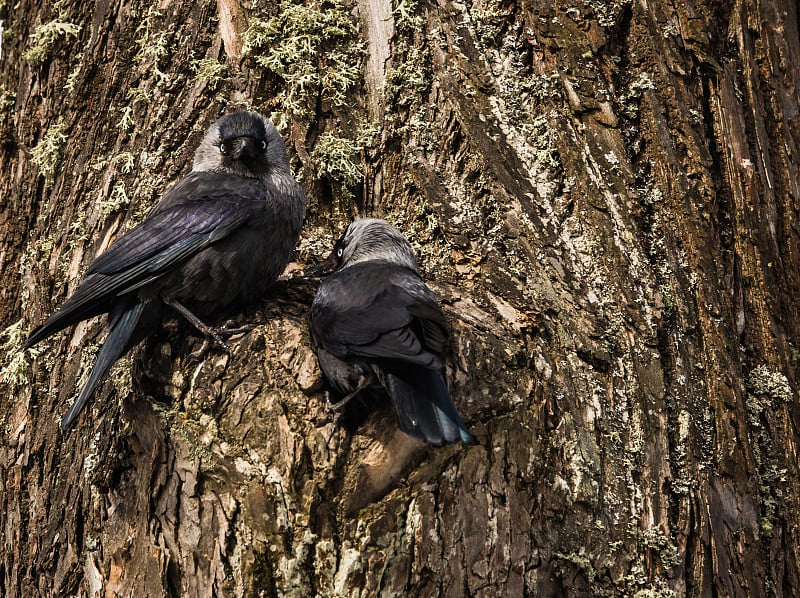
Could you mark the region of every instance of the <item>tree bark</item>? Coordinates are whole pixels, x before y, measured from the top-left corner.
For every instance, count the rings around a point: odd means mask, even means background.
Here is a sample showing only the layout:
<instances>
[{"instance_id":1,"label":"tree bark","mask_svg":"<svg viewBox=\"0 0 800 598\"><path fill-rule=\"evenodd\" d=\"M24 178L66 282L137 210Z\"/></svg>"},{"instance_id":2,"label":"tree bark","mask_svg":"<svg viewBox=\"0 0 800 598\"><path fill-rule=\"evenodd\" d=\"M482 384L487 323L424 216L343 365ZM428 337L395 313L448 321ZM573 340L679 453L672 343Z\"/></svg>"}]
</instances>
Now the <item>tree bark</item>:
<instances>
[{"instance_id":1,"label":"tree bark","mask_svg":"<svg viewBox=\"0 0 800 598\"><path fill-rule=\"evenodd\" d=\"M3 27L0 73L0 367L0 471L0 581L3 595L360 596L800 596L800 404L800 226L800 40L797 3L787 0L675 3L662 0L579 1L317 0L301 5L225 0L203 3L72 0L51 4L23 0L0 4ZM102 319L92 320L47 341L41 351L20 354L21 340L74 290L90 260L145 215L171 183L187 172L200 135L217 116L243 104L271 114L284 131L296 173L311 201L296 258L273 293L238 319L255 327L232 340L233 358L211 351L198 362L190 357L203 341L175 320L120 362L71 432L60 433L57 422L86 376L104 332ZM453 398L477 440L472 446L425 447L398 433L391 413L378 405L355 430L335 429L307 332L307 314L316 286L298 273L321 257L351 218L366 215L388 218L417 248L425 277L444 305L454 333L447 372Z\"/></svg>"}]
</instances>

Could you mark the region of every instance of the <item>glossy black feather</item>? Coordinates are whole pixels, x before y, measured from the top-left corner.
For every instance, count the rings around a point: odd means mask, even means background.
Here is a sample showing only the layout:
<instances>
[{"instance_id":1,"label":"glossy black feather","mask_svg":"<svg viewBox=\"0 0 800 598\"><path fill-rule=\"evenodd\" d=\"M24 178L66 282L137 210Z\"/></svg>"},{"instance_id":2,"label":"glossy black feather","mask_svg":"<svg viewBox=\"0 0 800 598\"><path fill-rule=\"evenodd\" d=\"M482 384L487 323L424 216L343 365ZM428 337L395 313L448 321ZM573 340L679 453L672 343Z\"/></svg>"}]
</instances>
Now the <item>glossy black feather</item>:
<instances>
[{"instance_id":1,"label":"glossy black feather","mask_svg":"<svg viewBox=\"0 0 800 598\"><path fill-rule=\"evenodd\" d=\"M348 395L363 387L382 386L391 398L402 430L413 437L436 445L461 441L466 442L472 439L449 396L441 363L448 335L444 317L436 299L415 270L383 261L364 261L344 268L322 281L312 305L310 320L312 337L322 370L335 390L342 395Z\"/></svg>"},{"instance_id":2,"label":"glossy black feather","mask_svg":"<svg viewBox=\"0 0 800 598\"><path fill-rule=\"evenodd\" d=\"M64 304L28 337L25 349L62 329L93 316L109 312L110 332L83 391L62 421L66 428L75 418L116 359L160 324L170 304L202 324L201 317L221 315L233 306L249 303L263 295L285 267L299 235L305 211L305 195L291 175L284 144L274 126L258 113L242 112L229 115L212 124L194 155L193 171L172 187L146 219L118 239L88 267L85 278Z\"/></svg>"}]
</instances>

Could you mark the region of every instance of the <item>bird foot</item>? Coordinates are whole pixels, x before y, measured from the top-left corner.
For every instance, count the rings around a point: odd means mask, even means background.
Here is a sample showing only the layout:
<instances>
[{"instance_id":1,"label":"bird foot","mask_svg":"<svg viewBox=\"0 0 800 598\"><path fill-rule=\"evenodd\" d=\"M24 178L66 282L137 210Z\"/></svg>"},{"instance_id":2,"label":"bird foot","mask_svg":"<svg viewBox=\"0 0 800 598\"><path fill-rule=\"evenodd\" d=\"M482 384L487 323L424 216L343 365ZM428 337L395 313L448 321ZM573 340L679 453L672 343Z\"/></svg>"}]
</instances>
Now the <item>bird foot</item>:
<instances>
[{"instance_id":1,"label":"bird foot","mask_svg":"<svg viewBox=\"0 0 800 598\"><path fill-rule=\"evenodd\" d=\"M255 325L249 324L240 324L233 319L227 321L221 326L215 329L220 336L232 336L245 333L253 329Z\"/></svg>"},{"instance_id":2,"label":"bird foot","mask_svg":"<svg viewBox=\"0 0 800 598\"><path fill-rule=\"evenodd\" d=\"M356 389L341 399L333 403L330 398L330 392L326 390L325 395L326 401L329 408L334 411L340 411L358 394L370 385L370 380L362 377Z\"/></svg>"},{"instance_id":3,"label":"bird foot","mask_svg":"<svg viewBox=\"0 0 800 598\"><path fill-rule=\"evenodd\" d=\"M332 427L326 443L327 448L329 451L333 449L332 442L340 429L343 427L341 421L344 417L343 413L337 413L333 421Z\"/></svg>"}]
</instances>

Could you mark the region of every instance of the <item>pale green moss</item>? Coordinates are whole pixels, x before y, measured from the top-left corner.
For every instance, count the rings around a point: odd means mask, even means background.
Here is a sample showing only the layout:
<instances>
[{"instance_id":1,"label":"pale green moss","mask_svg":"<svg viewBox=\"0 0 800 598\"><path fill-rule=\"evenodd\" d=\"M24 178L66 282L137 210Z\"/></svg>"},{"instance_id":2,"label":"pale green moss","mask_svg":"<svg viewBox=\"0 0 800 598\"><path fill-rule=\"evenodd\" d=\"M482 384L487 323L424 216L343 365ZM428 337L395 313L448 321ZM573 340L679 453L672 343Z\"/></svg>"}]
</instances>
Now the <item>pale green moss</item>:
<instances>
[{"instance_id":1,"label":"pale green moss","mask_svg":"<svg viewBox=\"0 0 800 598\"><path fill-rule=\"evenodd\" d=\"M583 574L587 581L593 581L597 576L596 571L591 562L587 557L575 552L565 553L558 552L553 555L555 559L568 562L575 566Z\"/></svg>"},{"instance_id":2,"label":"pale green moss","mask_svg":"<svg viewBox=\"0 0 800 598\"><path fill-rule=\"evenodd\" d=\"M794 397L794 392L791 387L787 378L783 373L770 371L765 365L760 365L751 371L748 381L748 387L752 394L771 399L775 402L780 403L782 402L787 403L792 401Z\"/></svg>"},{"instance_id":3,"label":"pale green moss","mask_svg":"<svg viewBox=\"0 0 800 598\"><path fill-rule=\"evenodd\" d=\"M31 151L31 159L39 168L40 175L44 176L48 185L53 182L57 164L60 158L61 149L68 137L63 133L67 126L60 122L51 126L36 146Z\"/></svg>"},{"instance_id":4,"label":"pale green moss","mask_svg":"<svg viewBox=\"0 0 800 598\"><path fill-rule=\"evenodd\" d=\"M317 177L328 178L335 187L346 197L351 197L350 188L360 183L363 179L363 167L354 159L358 154L373 143L378 132L377 128L368 123L364 123L358 130L354 139L342 137L328 131L320 136L312 152L312 157L316 166Z\"/></svg>"},{"instance_id":5,"label":"pale green moss","mask_svg":"<svg viewBox=\"0 0 800 598\"><path fill-rule=\"evenodd\" d=\"M363 168L352 159L360 149L357 143L353 140L337 136L332 133L328 132L320 136L312 153L312 157L316 165L316 172L319 177L326 177L345 188L353 186L361 182L363 178Z\"/></svg>"},{"instance_id":6,"label":"pale green moss","mask_svg":"<svg viewBox=\"0 0 800 598\"><path fill-rule=\"evenodd\" d=\"M2 364L0 371L0 382L8 385L13 391L28 382L27 373L29 358L39 356L44 350L40 347L34 347L23 352L22 347L27 335L23 328L23 318L0 332L0 339L5 339L0 346L3 353Z\"/></svg>"},{"instance_id":7,"label":"pale green moss","mask_svg":"<svg viewBox=\"0 0 800 598\"><path fill-rule=\"evenodd\" d=\"M111 159L111 164L115 166L122 174L130 174L133 170L135 163L135 158L131 152L123 152L118 154Z\"/></svg>"},{"instance_id":8,"label":"pale green moss","mask_svg":"<svg viewBox=\"0 0 800 598\"><path fill-rule=\"evenodd\" d=\"M227 80L227 66L215 59L211 58L204 58L193 62L192 67L195 73L195 79L198 83L205 84L211 90L215 90L223 82Z\"/></svg>"},{"instance_id":9,"label":"pale green moss","mask_svg":"<svg viewBox=\"0 0 800 598\"><path fill-rule=\"evenodd\" d=\"M78 79L83 65L81 60L73 69L67 78L66 83L65 81L64 89L70 93L72 93L75 91Z\"/></svg>"},{"instance_id":10,"label":"pale green moss","mask_svg":"<svg viewBox=\"0 0 800 598\"><path fill-rule=\"evenodd\" d=\"M57 19L46 23L37 25L33 34L31 34L29 48L22 54L22 58L32 64L38 64L43 62L49 56L53 46L59 38L73 37L77 39L79 33L82 28L78 25Z\"/></svg>"},{"instance_id":11,"label":"pale green moss","mask_svg":"<svg viewBox=\"0 0 800 598\"><path fill-rule=\"evenodd\" d=\"M109 216L125 209L130 205L130 199L126 193L125 184L121 181L117 181L113 188L109 199L101 203L99 211L99 216L102 221Z\"/></svg>"},{"instance_id":12,"label":"pale green moss","mask_svg":"<svg viewBox=\"0 0 800 598\"><path fill-rule=\"evenodd\" d=\"M386 102L398 105L407 105L417 100L423 92L427 90L431 81L429 73L429 55L428 50L424 48L410 47L402 61L398 61L398 65L387 70L384 88L384 95Z\"/></svg>"},{"instance_id":13,"label":"pale green moss","mask_svg":"<svg viewBox=\"0 0 800 598\"><path fill-rule=\"evenodd\" d=\"M398 0L395 4L392 13L394 24L396 30L406 32L419 30L423 27L424 21L416 0Z\"/></svg>"},{"instance_id":14,"label":"pale green moss","mask_svg":"<svg viewBox=\"0 0 800 598\"><path fill-rule=\"evenodd\" d=\"M135 59L138 63L140 74L155 74L162 83L169 81L169 77L159 69L158 64L161 59L169 53L169 42L170 32L165 30L158 30L156 21L164 14L153 4L148 9L142 18L136 30L137 37L134 43L139 47Z\"/></svg>"},{"instance_id":15,"label":"pale green moss","mask_svg":"<svg viewBox=\"0 0 800 598\"><path fill-rule=\"evenodd\" d=\"M359 32L355 20L340 0L323 0L301 5L283 2L279 14L267 20L253 18L244 36L243 55L252 57L257 64L273 72L284 80L287 88L283 107L296 117L309 117L312 109L310 105L318 96L336 107L348 104L348 91L360 81L363 45L358 42Z\"/></svg>"},{"instance_id":16,"label":"pale green moss","mask_svg":"<svg viewBox=\"0 0 800 598\"><path fill-rule=\"evenodd\" d=\"M8 91L4 86L0 84L0 117L12 114L16 101L16 97L14 93Z\"/></svg>"}]
</instances>

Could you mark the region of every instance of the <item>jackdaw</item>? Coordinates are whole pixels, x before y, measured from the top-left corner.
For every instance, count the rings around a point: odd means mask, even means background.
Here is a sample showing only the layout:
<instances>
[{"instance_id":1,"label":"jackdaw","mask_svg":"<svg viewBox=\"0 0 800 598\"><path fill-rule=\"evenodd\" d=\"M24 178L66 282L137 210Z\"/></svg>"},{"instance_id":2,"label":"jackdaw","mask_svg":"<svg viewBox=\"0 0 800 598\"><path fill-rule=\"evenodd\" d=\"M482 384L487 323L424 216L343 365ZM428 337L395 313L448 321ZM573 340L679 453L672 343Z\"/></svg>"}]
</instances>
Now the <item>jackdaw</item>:
<instances>
[{"instance_id":1,"label":"jackdaw","mask_svg":"<svg viewBox=\"0 0 800 598\"><path fill-rule=\"evenodd\" d=\"M442 363L448 332L444 317L435 297L420 277L414 252L408 241L386 221L377 219L360 219L351 223L326 260L309 272L309 276L335 272L321 283L312 304L310 318L312 342L321 367L332 388L342 397L330 406L338 411L360 392L381 389L391 398L400 429L415 439L434 444L469 442L472 438L449 395Z\"/></svg>"},{"instance_id":2,"label":"jackdaw","mask_svg":"<svg viewBox=\"0 0 800 598\"><path fill-rule=\"evenodd\" d=\"M68 429L117 358L160 326L168 305L198 329L224 346L219 333L200 319L219 315L260 298L284 270L298 239L305 212L306 197L291 173L284 142L271 121L259 113L240 111L221 117L208 130L195 153L192 171L167 191L145 220L122 236L92 262L78 288L53 315L31 333L24 346L25 350L60 330L97 315L107 312L110 331L82 391L62 419L61 428Z\"/></svg>"}]
</instances>

